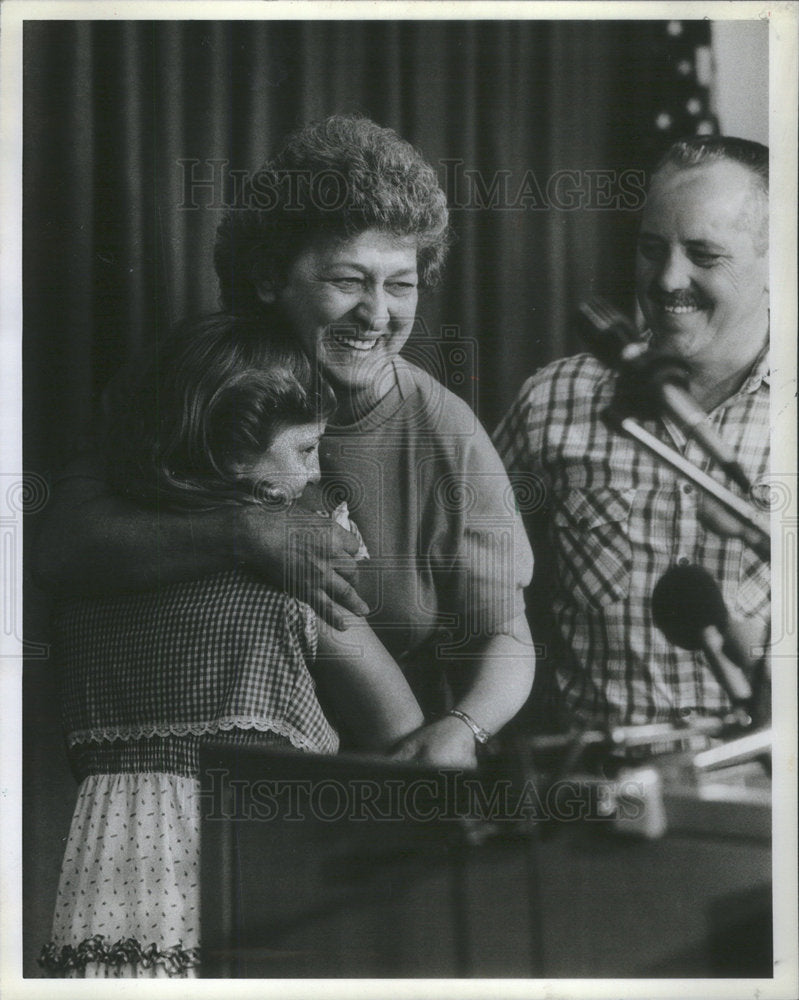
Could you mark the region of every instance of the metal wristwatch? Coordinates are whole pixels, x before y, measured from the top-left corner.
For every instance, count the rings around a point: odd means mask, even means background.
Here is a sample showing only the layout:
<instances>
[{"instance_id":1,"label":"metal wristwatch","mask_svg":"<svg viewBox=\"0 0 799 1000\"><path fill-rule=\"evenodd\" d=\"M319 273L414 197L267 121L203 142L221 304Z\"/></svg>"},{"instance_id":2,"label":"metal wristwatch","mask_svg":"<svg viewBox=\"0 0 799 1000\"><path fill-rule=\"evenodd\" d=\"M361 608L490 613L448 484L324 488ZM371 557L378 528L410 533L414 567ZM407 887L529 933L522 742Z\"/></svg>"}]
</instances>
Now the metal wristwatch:
<instances>
[{"instance_id":1,"label":"metal wristwatch","mask_svg":"<svg viewBox=\"0 0 799 1000\"><path fill-rule=\"evenodd\" d=\"M485 744L489 742L492 734L482 728L467 714L457 709L450 709L446 714L456 717L465 723L471 730L476 740L481 744Z\"/></svg>"}]
</instances>

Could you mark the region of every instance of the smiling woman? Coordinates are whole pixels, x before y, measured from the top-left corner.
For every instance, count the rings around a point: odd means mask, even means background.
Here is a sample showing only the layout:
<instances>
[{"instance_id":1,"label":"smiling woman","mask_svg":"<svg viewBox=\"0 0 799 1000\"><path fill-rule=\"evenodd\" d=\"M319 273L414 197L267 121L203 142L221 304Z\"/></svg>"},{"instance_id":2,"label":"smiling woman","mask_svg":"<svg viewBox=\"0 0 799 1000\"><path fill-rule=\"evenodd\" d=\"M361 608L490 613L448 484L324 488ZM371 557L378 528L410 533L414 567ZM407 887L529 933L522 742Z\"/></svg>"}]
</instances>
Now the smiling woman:
<instances>
[{"instance_id":1,"label":"smiling woman","mask_svg":"<svg viewBox=\"0 0 799 1000\"><path fill-rule=\"evenodd\" d=\"M282 313L288 318L308 354L317 361L338 393L338 422L352 423L358 413L366 412L390 390L393 381L390 361L397 356L409 337L414 321L418 296L417 256L416 241L370 230L346 240L319 239L295 259L284 283L277 285L267 278L257 284L258 295L265 304L277 303Z\"/></svg>"},{"instance_id":2,"label":"smiling woman","mask_svg":"<svg viewBox=\"0 0 799 1000\"><path fill-rule=\"evenodd\" d=\"M300 539L285 543L291 527L280 512L243 508L185 516L161 511L153 514L123 505L108 480L108 470L83 463L60 481L39 539L40 575L54 587L132 589L193 579L199 574L245 565L309 603L333 626L346 628L342 609L364 615L408 677L429 722L392 749L395 756L436 765L471 766L475 760L476 741L500 729L517 713L530 692L535 656L524 612L523 590L531 578L532 556L504 468L472 409L399 354L414 324L418 290L438 281L448 246L447 200L429 163L396 133L360 116L335 116L296 131L277 154L252 176L243 196L218 226L215 259L225 309L266 329L285 328L315 360L337 391L337 409L319 448L323 493L332 509L346 499L371 555L367 568L354 565L358 540L321 517L309 519Z\"/></svg>"},{"instance_id":3,"label":"smiling woman","mask_svg":"<svg viewBox=\"0 0 799 1000\"><path fill-rule=\"evenodd\" d=\"M344 643L333 630L319 630L324 662L315 664L329 702L347 727L342 740L433 766L472 767L478 747L517 713L531 690L535 656L524 612L523 589L531 577L531 553L503 466L474 414L463 402L398 354L413 327L418 291L438 277L447 245L447 208L431 167L396 134L365 119L337 117L301 130L253 180L253 206L232 210L220 228L215 257L229 311L217 343L223 354L233 348L232 330L246 331L248 378L260 385L261 339L281 331L305 377L302 407L289 413L259 392L256 399L227 398L213 379L247 390L234 365L215 363L192 326L176 352L155 358L156 390L148 405L120 410L141 413L149 434L132 429L97 472L78 468L60 482L40 551L79 549L64 565L87 567L86 552L115 569L103 601L88 602L115 616L142 565L155 567L158 586L143 595L142 629L155 630L155 644L118 638L127 616L92 631L112 638L111 652L88 663L89 681L105 691L107 665L128 658L112 679L135 677L141 659L152 686L171 695L155 733L182 738L163 718L193 709L180 692L191 691L211 720L203 733L235 726L250 730L253 710L242 720L205 704L217 691L260 690L281 667L279 651L257 640L247 660L236 649L262 603L226 591L216 609L228 625L216 630L215 615L201 608L194 624L176 611L175 621L202 670L174 688L175 665L146 652L170 640L160 597L190 591L222 576L266 588L291 605L333 574L330 543L338 537L325 516L297 518L253 500L207 511L209 487L241 493L252 480L285 472L290 496L315 477L318 430L328 410L312 406L329 378L337 393L335 425L328 424L318 456L328 514L349 504L370 556L356 584L372 607L367 623L350 621L357 642ZM109 927L103 889L94 890L90 911L71 895L84 855L70 848L54 933L45 957L53 970L82 971L95 962L118 969L130 960L114 937L137 939L145 950L129 974L142 974L179 953L176 973L188 972L196 965L199 931L193 912L150 949L148 926L125 922L140 909L125 900ZM148 747L132 761L114 758L109 770L165 773L195 781L198 737L163 760ZM157 455L156 504L142 510L139 494L124 495L113 457L130 447L145 470ZM105 742L152 732L152 719L79 720L76 739ZM314 197L276 204L254 207L266 179L307 178ZM177 483L203 502L203 510L166 509L163 486ZM292 555L318 521L326 526L325 545L298 563ZM228 442L204 464L199 446L217 442L210 416L219 414ZM360 552L359 539L338 528L339 554ZM154 822L169 822L172 812L157 805L168 782L155 790ZM88 755L89 778L108 775L108 762ZM132 823L123 837L132 858L143 844ZM76 703L105 704L85 691L77 681ZM220 664L229 666L230 683L213 683ZM72 659L86 667L80 649L97 649L91 634ZM76 821L75 844L83 843L84 817ZM124 689L113 708L136 703ZM220 653L203 628L223 636ZM94 796L103 830L105 799ZM273 427L267 438L258 430L262 416ZM196 828L184 837L197 856ZM334 743L316 741L309 749L333 750ZM197 380L193 393L183 371L190 368ZM194 419L160 419L184 410ZM194 805L176 811L196 820ZM361 601L350 587L348 607ZM276 729L259 717L257 729Z\"/></svg>"},{"instance_id":4,"label":"smiling woman","mask_svg":"<svg viewBox=\"0 0 799 1000\"><path fill-rule=\"evenodd\" d=\"M532 567L529 546L500 461L471 409L400 355L414 324L419 290L437 282L449 242L446 200L432 169L417 152L392 131L360 117L335 116L300 130L252 177L242 205L230 210L217 232L216 263L225 304L288 324L337 392L337 410L319 449L324 485L333 495L346 497L372 557L357 584L372 606L371 624L406 671L433 721L396 749L396 755L438 764L469 765L474 759L474 732L496 731L517 712L530 690L535 661L521 597ZM440 713L453 703L441 681L446 673L455 696L457 715Z\"/></svg>"}]
</instances>

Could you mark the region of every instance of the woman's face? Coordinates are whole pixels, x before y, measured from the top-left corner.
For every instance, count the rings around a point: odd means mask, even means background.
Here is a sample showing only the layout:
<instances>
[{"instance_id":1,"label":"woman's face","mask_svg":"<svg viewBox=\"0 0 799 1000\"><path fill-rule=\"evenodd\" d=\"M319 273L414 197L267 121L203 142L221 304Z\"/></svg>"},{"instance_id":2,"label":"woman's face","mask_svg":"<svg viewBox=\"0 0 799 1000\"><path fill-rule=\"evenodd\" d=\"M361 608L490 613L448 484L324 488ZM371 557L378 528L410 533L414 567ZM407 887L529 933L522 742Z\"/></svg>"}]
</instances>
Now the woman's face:
<instances>
[{"instance_id":1,"label":"woman's face","mask_svg":"<svg viewBox=\"0 0 799 1000\"><path fill-rule=\"evenodd\" d=\"M285 312L308 354L315 359L335 389L339 404L338 414L352 417L367 403L381 399L394 383L391 362L406 342L413 326L418 298L417 253L415 240L371 230L346 240L314 243L294 261L286 281L279 289L258 289L265 301L276 302Z\"/></svg>"}]
</instances>

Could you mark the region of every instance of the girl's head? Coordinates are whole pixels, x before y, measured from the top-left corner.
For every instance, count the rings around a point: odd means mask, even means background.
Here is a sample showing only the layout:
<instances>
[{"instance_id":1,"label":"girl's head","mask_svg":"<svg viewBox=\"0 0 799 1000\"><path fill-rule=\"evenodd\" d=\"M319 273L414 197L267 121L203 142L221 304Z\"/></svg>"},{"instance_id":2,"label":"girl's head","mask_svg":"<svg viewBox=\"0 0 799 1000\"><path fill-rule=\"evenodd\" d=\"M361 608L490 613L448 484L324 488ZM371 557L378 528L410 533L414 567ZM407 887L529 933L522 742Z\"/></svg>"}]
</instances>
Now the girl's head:
<instances>
[{"instance_id":1,"label":"girl's head","mask_svg":"<svg viewBox=\"0 0 799 1000\"><path fill-rule=\"evenodd\" d=\"M142 500L181 504L289 500L298 497L307 483L319 477L317 443L335 403L334 395L292 336L259 318L216 314L182 324L157 346L155 357L135 379L124 405L111 421L108 445L109 458L118 488Z\"/></svg>"}]
</instances>

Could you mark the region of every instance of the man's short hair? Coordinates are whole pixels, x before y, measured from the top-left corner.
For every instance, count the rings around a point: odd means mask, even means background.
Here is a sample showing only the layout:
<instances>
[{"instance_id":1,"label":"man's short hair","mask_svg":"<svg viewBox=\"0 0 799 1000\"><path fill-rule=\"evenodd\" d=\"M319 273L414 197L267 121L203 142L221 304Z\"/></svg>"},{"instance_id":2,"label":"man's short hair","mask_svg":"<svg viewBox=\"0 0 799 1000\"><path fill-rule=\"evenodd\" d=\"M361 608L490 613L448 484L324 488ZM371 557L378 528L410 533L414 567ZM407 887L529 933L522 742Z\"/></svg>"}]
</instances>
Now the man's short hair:
<instances>
[{"instance_id":1,"label":"man's short hair","mask_svg":"<svg viewBox=\"0 0 799 1000\"><path fill-rule=\"evenodd\" d=\"M696 136L679 140L672 145L657 164L653 172L653 176L666 165L672 164L683 169L720 161L728 161L738 163L746 168L758 178L763 192L768 193L769 187L769 148L754 141L734 137L720 136Z\"/></svg>"},{"instance_id":2,"label":"man's short hair","mask_svg":"<svg viewBox=\"0 0 799 1000\"><path fill-rule=\"evenodd\" d=\"M664 168L670 165L680 169L688 169L718 162L730 162L739 164L748 170L752 178L755 192L759 196L760 208L760 223L753 227L753 236L760 252L765 252L768 242L769 149L761 143L736 137L722 136L695 136L682 139L672 144L657 164L652 174L652 179Z\"/></svg>"}]
</instances>

